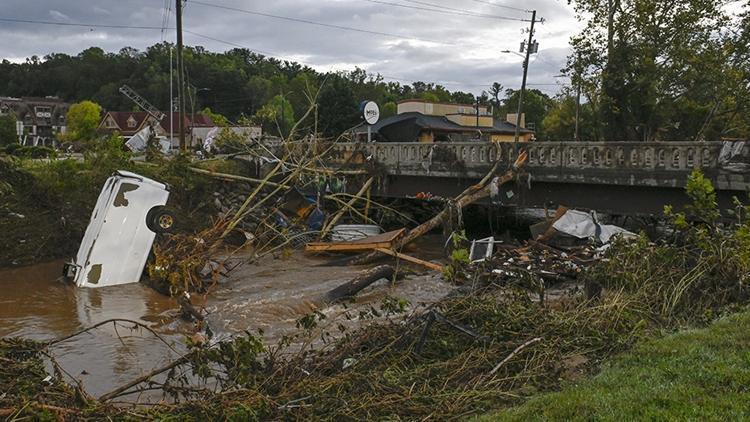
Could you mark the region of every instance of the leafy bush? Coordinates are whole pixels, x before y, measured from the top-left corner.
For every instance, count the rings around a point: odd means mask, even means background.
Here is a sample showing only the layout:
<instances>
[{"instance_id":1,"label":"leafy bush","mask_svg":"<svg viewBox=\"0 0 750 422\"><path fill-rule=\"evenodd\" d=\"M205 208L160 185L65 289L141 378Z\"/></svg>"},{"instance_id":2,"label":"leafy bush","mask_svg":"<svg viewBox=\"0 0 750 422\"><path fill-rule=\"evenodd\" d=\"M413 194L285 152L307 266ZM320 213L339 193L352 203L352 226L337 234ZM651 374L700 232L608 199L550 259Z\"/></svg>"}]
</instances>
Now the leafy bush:
<instances>
[{"instance_id":1,"label":"leafy bush","mask_svg":"<svg viewBox=\"0 0 750 422\"><path fill-rule=\"evenodd\" d=\"M676 212L670 207L665 207L665 214L676 237L670 242L651 243L643 234L632 243L617 242L608 252L607 260L587 274L587 282L595 283L616 291L627 291L642 297L642 304L653 317L665 319L675 318L679 321L709 319L722 307L747 301L749 297L747 283L750 276L750 223L744 218L749 209L738 202L737 221L728 223L722 220L717 204L715 191L709 180L696 169L689 178L686 191L692 202L681 212Z\"/></svg>"}]
</instances>

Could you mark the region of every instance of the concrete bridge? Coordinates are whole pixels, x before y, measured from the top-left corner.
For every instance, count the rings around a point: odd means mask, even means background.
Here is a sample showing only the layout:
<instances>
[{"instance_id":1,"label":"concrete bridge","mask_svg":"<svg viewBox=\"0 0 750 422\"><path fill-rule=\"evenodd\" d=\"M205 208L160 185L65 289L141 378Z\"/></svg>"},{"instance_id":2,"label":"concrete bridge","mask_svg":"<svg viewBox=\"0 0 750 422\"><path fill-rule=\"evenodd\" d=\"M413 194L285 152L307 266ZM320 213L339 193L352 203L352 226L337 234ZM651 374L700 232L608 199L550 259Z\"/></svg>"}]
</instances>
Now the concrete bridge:
<instances>
[{"instance_id":1,"label":"concrete bridge","mask_svg":"<svg viewBox=\"0 0 750 422\"><path fill-rule=\"evenodd\" d=\"M687 200L684 190L688 175L697 167L715 184L721 207L730 207L732 197L736 196L746 202L750 183L750 146L735 143L731 161L722 154L723 143L695 142L567 142L563 143L535 142L521 145L530 153L526 173L517 183L504 186L497 200L504 205L530 207L561 204L573 207L594 209L615 214L640 215L662 215L664 205L682 206ZM465 142L461 143L342 143L335 146L337 163L360 163L369 157L387 174L375 193L388 197L406 197L423 191L446 197L452 197L485 175L497 159L509 166L515 159L515 149L512 143Z\"/></svg>"}]
</instances>

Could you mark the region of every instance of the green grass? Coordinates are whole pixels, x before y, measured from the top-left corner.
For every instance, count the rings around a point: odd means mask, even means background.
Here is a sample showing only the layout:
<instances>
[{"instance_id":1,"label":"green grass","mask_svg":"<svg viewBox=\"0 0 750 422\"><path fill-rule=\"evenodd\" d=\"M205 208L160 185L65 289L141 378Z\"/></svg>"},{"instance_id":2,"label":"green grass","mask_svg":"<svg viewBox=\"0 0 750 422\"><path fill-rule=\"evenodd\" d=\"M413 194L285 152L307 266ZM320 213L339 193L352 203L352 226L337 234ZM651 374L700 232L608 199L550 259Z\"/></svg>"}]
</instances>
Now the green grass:
<instances>
[{"instance_id":1,"label":"green grass","mask_svg":"<svg viewBox=\"0 0 750 422\"><path fill-rule=\"evenodd\" d=\"M615 359L595 377L567 387L560 392L535 396L522 405L499 413L482 417L479 421L512 420L693 420L750 420L750 311L721 319L705 329L684 331L641 344L631 351Z\"/></svg>"}]
</instances>

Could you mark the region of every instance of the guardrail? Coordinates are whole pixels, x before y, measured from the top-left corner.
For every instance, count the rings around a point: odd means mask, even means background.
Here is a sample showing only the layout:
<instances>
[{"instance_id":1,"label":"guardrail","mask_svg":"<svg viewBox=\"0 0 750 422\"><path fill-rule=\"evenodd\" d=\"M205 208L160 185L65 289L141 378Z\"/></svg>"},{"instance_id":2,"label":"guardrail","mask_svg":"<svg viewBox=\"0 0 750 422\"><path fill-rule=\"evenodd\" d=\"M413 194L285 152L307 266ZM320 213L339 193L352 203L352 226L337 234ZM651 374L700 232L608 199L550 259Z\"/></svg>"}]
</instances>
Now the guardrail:
<instances>
[{"instance_id":1,"label":"guardrail","mask_svg":"<svg viewBox=\"0 0 750 422\"><path fill-rule=\"evenodd\" d=\"M529 153L528 168L573 169L624 169L653 170L683 172L696 168L709 169L717 169L719 153L721 149L721 143L693 142L577 142L573 143L535 142L521 144ZM454 164L459 163L469 171L474 169L479 170L493 164L498 160L502 162L512 162L515 158L515 148L513 143L453 142L447 143L340 143L334 147L345 157L359 150L366 156L372 156L377 162L390 168L407 168L418 165L438 163Z\"/></svg>"}]
</instances>

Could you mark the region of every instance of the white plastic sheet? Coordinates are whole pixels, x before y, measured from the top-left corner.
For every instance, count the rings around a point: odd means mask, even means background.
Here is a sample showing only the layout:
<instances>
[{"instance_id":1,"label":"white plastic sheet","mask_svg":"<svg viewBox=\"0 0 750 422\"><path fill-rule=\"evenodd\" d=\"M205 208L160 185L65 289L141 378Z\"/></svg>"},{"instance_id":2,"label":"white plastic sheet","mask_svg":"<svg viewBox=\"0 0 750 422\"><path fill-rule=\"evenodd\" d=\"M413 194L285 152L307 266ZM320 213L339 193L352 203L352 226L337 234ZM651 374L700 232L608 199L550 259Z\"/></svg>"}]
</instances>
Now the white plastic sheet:
<instances>
[{"instance_id":1,"label":"white plastic sheet","mask_svg":"<svg viewBox=\"0 0 750 422\"><path fill-rule=\"evenodd\" d=\"M617 226L599 224L595 213L591 214L585 212L574 210L568 210L561 218L554 222L553 227L560 232L582 239L593 238L598 238L601 242L605 244L609 242L613 236L620 234L626 237L635 237L635 234Z\"/></svg>"}]
</instances>

